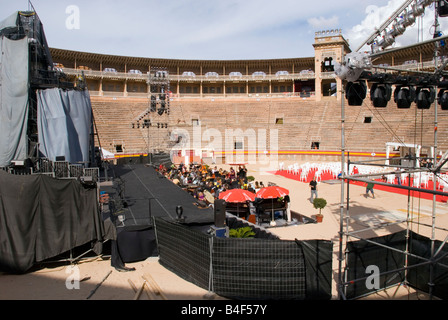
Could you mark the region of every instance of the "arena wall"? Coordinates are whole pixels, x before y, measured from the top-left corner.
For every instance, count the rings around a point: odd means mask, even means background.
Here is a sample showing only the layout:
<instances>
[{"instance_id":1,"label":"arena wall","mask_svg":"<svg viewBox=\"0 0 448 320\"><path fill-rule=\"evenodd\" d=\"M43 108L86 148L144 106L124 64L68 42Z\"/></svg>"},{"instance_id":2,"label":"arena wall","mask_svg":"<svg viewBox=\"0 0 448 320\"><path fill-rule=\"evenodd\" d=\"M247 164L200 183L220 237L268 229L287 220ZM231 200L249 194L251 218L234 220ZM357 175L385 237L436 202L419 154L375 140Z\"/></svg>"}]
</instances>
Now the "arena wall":
<instances>
[{"instance_id":1,"label":"arena wall","mask_svg":"<svg viewBox=\"0 0 448 320\"><path fill-rule=\"evenodd\" d=\"M446 137L448 121L445 111L438 107L436 121L434 104L427 110L417 109L414 102L409 109L398 109L392 98L386 108L376 108L371 104L369 92L361 106L349 106L344 97L344 84L335 74L334 63L342 61L344 55L352 51L339 29L316 33L314 47L315 57L259 60L186 60L125 57L84 52L77 52L52 48L51 53L65 74L75 79L83 79L90 92L97 131L97 144L119 156L123 154L142 154L172 151L180 160L191 149L212 148L216 162L248 162L275 157L279 160L339 160L341 155L342 109L344 109L344 127L345 149L353 160L403 155L404 147L386 154L386 142L423 146L420 155L432 156L437 132L437 154L448 149ZM375 65L391 66L400 71L434 71L434 48L431 43L415 47L394 50L374 60ZM157 90L152 92L155 70L161 69L168 73L163 94L169 98L169 108L160 114L150 110L150 98L161 97ZM198 154L189 154L191 159Z\"/></svg>"},{"instance_id":2,"label":"arena wall","mask_svg":"<svg viewBox=\"0 0 448 320\"><path fill-rule=\"evenodd\" d=\"M226 152L244 154L244 163L253 160L253 154L261 157L268 152L277 153L279 161L284 160L298 161L312 158L314 160L336 160L340 158L341 142L341 119L342 103L333 98L316 101L312 98L240 99L172 99L168 114L159 115L153 112L148 112L149 99L139 98L124 98L91 96L92 104L99 140L103 148L116 153L141 153L176 150L182 147L191 148L199 146L203 148L214 146L216 158L225 157ZM424 147L434 145L434 106L427 110L418 110L414 104L408 109L398 109L393 101L385 108L375 108L367 98L361 106L351 106L344 100L345 128L345 147L353 159L386 157L386 142L398 142L423 145L422 154L429 154L430 150ZM437 115L438 150L444 152L448 146L446 139L448 124L447 113L439 108ZM234 135L231 145L226 145L226 135ZM177 132L184 138L179 142ZM241 141L242 145L234 146L236 141ZM255 134L256 144L250 138ZM209 133L215 138L208 141Z\"/></svg>"}]
</instances>

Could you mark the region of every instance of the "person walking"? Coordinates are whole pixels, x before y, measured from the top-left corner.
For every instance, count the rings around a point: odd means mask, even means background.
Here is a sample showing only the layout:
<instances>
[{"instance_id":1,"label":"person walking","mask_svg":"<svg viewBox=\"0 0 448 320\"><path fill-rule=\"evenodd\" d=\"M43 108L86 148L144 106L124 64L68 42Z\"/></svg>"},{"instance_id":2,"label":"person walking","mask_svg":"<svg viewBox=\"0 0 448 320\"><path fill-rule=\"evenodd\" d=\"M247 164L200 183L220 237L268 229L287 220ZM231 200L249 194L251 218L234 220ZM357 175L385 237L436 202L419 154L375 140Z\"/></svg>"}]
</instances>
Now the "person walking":
<instances>
[{"instance_id":1,"label":"person walking","mask_svg":"<svg viewBox=\"0 0 448 320\"><path fill-rule=\"evenodd\" d=\"M374 191L373 192L374 184L372 182L368 182L366 185L366 197L368 197L369 192L371 193L373 198L375 198Z\"/></svg>"},{"instance_id":2,"label":"person walking","mask_svg":"<svg viewBox=\"0 0 448 320\"><path fill-rule=\"evenodd\" d=\"M310 186L311 194L310 198L310 202L313 203L314 199L318 197L317 188L317 184L316 177L313 177L312 181L310 181L309 186Z\"/></svg>"}]
</instances>

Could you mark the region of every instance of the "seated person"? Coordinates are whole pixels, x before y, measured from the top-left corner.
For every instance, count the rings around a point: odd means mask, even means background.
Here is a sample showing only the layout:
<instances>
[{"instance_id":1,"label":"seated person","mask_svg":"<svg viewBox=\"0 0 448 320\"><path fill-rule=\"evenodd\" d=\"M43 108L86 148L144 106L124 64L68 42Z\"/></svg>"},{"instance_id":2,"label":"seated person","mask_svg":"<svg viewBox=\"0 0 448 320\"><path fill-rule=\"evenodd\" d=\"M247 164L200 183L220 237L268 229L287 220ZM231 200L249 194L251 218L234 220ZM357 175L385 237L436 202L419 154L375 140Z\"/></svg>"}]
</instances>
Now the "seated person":
<instances>
[{"instance_id":1,"label":"seated person","mask_svg":"<svg viewBox=\"0 0 448 320\"><path fill-rule=\"evenodd\" d=\"M199 191L196 196L197 200L198 200L197 203L198 207L202 208L206 208L209 207L209 204L205 197L204 193L201 191Z\"/></svg>"}]
</instances>

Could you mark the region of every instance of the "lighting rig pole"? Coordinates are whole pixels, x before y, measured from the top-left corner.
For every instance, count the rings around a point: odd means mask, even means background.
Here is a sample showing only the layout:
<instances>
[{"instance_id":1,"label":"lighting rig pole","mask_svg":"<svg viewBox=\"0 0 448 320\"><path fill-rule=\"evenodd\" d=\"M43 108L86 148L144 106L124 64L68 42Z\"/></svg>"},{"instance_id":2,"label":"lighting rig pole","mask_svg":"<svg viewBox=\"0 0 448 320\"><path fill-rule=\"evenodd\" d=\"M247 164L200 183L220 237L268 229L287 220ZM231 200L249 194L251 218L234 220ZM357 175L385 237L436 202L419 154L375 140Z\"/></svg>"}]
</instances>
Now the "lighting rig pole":
<instances>
[{"instance_id":1,"label":"lighting rig pole","mask_svg":"<svg viewBox=\"0 0 448 320\"><path fill-rule=\"evenodd\" d=\"M431 248L431 257L434 257L435 247L435 232L436 214L435 210L436 204L436 196L434 192L433 197L432 215ZM434 158L433 160L434 166L437 166L437 131L438 121L437 116L438 100L435 96L434 126ZM441 34L440 29L440 25L438 20L439 2L437 2L435 6L434 31L434 38L438 38ZM434 263L431 263L430 266L429 291L431 301L433 297L433 289L434 285L433 281L434 271ZM435 67L437 71L440 46L440 42L435 42L434 59ZM437 190L436 185L436 175L434 172L433 177L433 190L436 191ZM438 87L436 83L435 88L435 93Z\"/></svg>"},{"instance_id":2,"label":"lighting rig pole","mask_svg":"<svg viewBox=\"0 0 448 320\"><path fill-rule=\"evenodd\" d=\"M342 85L341 92L341 155L341 186L340 193L341 191L340 206L340 219L339 242L339 253L338 258L339 262L339 274L338 295L339 299L345 299L345 290L346 286L341 285L347 281L344 277L345 272L342 272L342 264L345 259L343 250L344 250L343 242L344 232L344 225L343 221L344 217L344 183L346 174L345 169L345 110L344 95L345 91Z\"/></svg>"}]
</instances>

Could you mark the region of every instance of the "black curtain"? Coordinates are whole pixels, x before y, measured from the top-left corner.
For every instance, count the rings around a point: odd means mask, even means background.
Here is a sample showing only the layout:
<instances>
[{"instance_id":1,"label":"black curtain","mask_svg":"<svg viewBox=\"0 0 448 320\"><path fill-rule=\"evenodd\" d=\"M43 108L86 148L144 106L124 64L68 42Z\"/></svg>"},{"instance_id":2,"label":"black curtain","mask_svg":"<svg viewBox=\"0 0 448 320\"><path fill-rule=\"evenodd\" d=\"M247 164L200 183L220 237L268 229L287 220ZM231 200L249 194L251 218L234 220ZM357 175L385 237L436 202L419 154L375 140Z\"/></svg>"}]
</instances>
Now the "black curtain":
<instances>
[{"instance_id":1,"label":"black curtain","mask_svg":"<svg viewBox=\"0 0 448 320\"><path fill-rule=\"evenodd\" d=\"M71 179L57 179L44 175L13 175L0 170L0 270L12 273L23 273L30 269L36 262L40 262L92 241L102 241L104 232L104 227L99 214L96 186L84 184L77 180Z\"/></svg>"}]
</instances>

